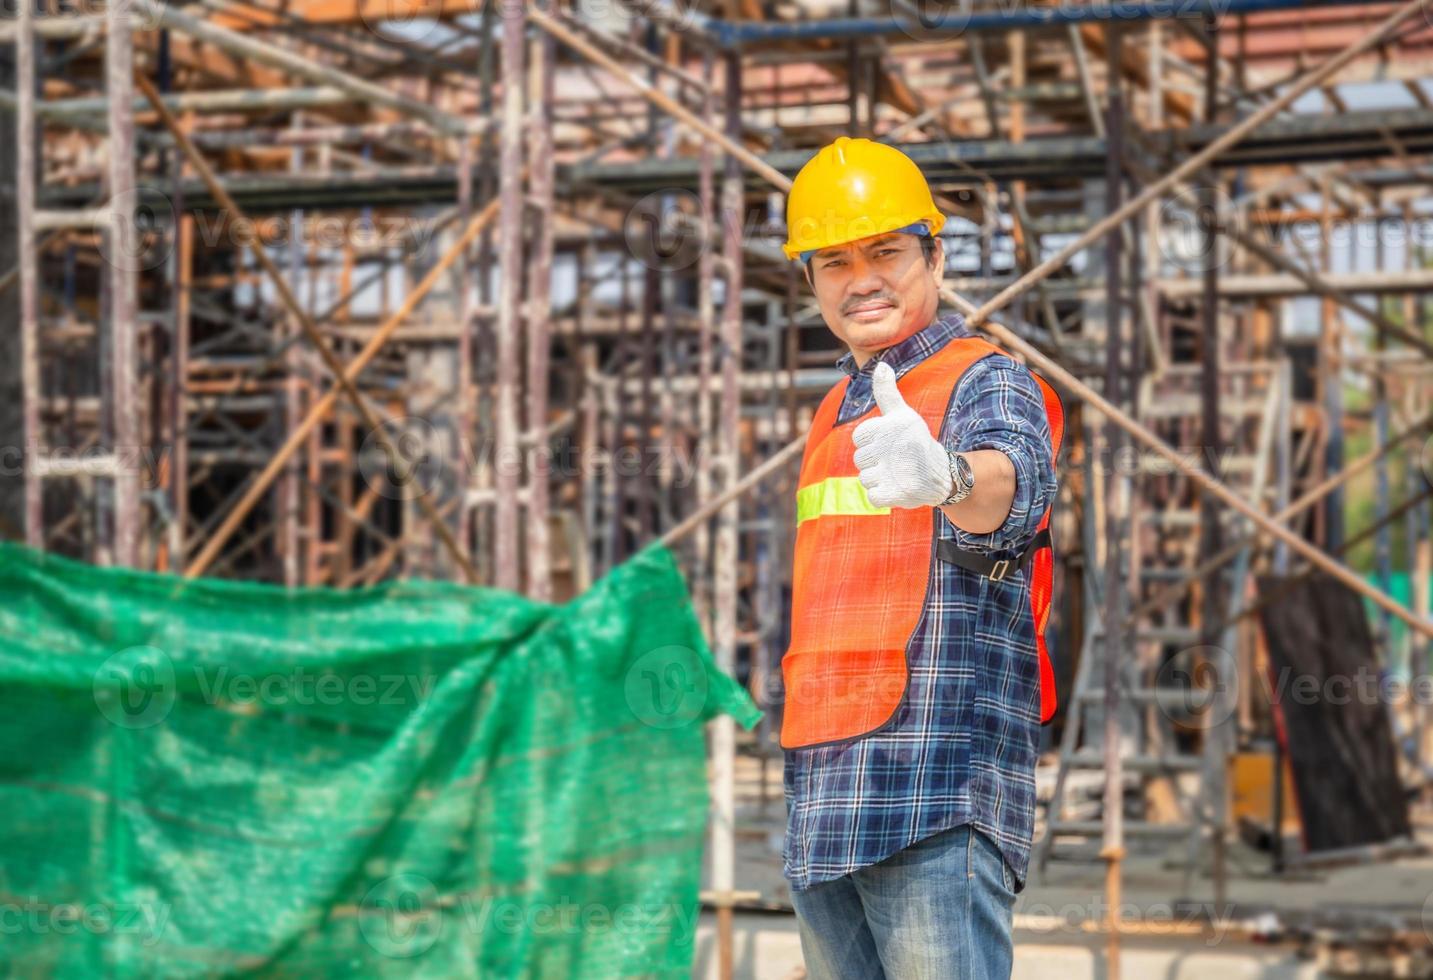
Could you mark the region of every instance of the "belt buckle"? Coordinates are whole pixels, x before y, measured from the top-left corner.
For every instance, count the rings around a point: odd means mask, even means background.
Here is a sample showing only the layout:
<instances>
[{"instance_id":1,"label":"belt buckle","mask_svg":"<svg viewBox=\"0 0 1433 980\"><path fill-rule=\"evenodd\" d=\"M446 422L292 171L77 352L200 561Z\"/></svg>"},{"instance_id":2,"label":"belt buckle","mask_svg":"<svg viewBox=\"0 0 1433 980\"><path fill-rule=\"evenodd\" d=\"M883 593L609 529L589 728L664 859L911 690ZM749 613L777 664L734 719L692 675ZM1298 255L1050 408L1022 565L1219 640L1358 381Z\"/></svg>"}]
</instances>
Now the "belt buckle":
<instances>
[{"instance_id":1,"label":"belt buckle","mask_svg":"<svg viewBox=\"0 0 1433 980\"><path fill-rule=\"evenodd\" d=\"M1005 579L1013 562L1009 559L1001 559L996 562L994 567L988 577L993 581L1001 581Z\"/></svg>"}]
</instances>

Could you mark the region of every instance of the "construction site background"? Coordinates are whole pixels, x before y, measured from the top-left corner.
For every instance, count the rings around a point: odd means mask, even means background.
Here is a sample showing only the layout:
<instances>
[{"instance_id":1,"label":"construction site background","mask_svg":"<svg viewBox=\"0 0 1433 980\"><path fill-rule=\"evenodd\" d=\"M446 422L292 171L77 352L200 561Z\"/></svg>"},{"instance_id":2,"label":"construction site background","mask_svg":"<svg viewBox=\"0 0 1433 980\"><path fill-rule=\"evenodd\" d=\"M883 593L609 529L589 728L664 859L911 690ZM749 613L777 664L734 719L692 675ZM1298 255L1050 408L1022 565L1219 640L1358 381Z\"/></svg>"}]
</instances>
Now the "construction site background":
<instances>
[{"instance_id":1,"label":"construction site background","mask_svg":"<svg viewBox=\"0 0 1433 980\"><path fill-rule=\"evenodd\" d=\"M922 168L945 215L945 303L1057 387L1069 413L1054 518L1056 595L1048 637L1059 680L1061 712L1046 730L1031 881L1016 909L1016 977L1433 976L1433 326L1433 4L1230 0L1107 3L626 0L484 4L474 0L119 0L15 2L0 28L0 526L22 610L68 608L83 628L117 614L95 593L58 608L40 578L14 573L43 552L93 565L273 587L341 603L417 581L494 588L554 621L661 548L680 571L714 669L735 678L763 714L690 714L703 731L709 805L694 950L697 975L794 979L803 969L781 863L781 656L787 640L797 463L803 434L843 352L781 247L790 179L818 147L843 134L896 144ZM9 635L9 685L79 683ZM0 799L59 785L23 744L14 768L0 767ZM86 783L98 826L144 804L144 788L115 778L108 790ZM654 704L683 703L685 656L642 664ZM95 779L107 780L122 725L91 731ZM113 838L96 830L72 856L92 872L112 857ZM0 913L30 901L11 887L21 865L0 858ZM103 727L103 701L50 692L56 703ZM0 940L0 974L34 975L37 963L7 959ZM646 624L640 588L626 612ZM603 757L638 767L639 750Z\"/></svg>"}]
</instances>

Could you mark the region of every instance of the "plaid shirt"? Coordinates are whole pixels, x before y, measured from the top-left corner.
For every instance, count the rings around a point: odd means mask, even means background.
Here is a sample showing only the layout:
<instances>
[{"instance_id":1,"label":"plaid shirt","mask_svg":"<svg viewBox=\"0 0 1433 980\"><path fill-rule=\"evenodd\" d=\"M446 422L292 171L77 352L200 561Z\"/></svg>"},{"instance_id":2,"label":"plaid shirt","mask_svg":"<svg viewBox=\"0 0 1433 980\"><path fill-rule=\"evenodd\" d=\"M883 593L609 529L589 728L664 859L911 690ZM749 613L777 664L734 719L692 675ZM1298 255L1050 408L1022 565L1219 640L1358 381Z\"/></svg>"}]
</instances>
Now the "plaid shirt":
<instances>
[{"instance_id":1,"label":"plaid shirt","mask_svg":"<svg viewBox=\"0 0 1433 980\"><path fill-rule=\"evenodd\" d=\"M783 857L785 875L797 891L871 865L928 836L968 823L997 843L1023 888L1033 830L1035 799L1034 773L1039 735L1039 679L1027 569L998 582L937 560L925 611L907 647L910 685L892 723L876 733L840 744L785 751L784 785L788 816ZM1040 388L1024 366L999 355L980 359L967 370L952 395L940 434L944 445L958 451L997 449L1009 456L1017 477L1012 507L1003 525L987 535L970 534L943 520L941 534L964 549L1012 558L1034 533L1057 492L1048 423ZM837 418L843 423L874 407L870 376L877 361L890 363L898 377L954 338L972 335L959 315L953 314L879 353L858 370L849 352L837 362L851 379Z\"/></svg>"}]
</instances>

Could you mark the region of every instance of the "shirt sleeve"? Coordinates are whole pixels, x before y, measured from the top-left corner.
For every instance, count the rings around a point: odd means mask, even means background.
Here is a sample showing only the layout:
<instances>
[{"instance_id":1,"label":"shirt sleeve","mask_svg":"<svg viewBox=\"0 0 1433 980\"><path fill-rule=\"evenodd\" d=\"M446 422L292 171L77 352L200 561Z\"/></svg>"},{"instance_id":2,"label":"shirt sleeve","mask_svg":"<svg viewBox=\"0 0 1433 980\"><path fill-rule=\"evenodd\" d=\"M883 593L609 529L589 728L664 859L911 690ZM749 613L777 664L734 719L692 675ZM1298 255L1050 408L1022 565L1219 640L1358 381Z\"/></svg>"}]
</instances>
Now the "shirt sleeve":
<instances>
[{"instance_id":1,"label":"shirt sleeve","mask_svg":"<svg viewBox=\"0 0 1433 980\"><path fill-rule=\"evenodd\" d=\"M956 543L960 548L984 553L1022 548L1036 531L1045 512L1055 499L1057 486L1048 419L1041 390L1027 368L1007 356L990 355L970 366L959 382L947 410L943 441L948 449L961 452L989 449L1001 450L1011 461L1015 471L1015 491L1010 511L1000 527L986 534L975 534L954 527Z\"/></svg>"}]
</instances>

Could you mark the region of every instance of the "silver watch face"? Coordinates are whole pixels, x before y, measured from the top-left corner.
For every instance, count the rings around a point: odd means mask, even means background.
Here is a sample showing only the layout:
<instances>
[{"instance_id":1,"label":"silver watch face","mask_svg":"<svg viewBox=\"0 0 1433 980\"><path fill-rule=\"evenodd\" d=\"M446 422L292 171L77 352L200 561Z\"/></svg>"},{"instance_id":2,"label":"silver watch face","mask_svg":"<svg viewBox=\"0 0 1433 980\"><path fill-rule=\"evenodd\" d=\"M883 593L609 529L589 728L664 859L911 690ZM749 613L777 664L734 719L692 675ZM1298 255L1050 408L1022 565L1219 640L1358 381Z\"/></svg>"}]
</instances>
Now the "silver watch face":
<instances>
[{"instance_id":1,"label":"silver watch face","mask_svg":"<svg viewBox=\"0 0 1433 980\"><path fill-rule=\"evenodd\" d=\"M972 486L974 481L974 477L973 470L968 461L963 455L958 454L954 457L956 467L963 487L968 488Z\"/></svg>"},{"instance_id":2,"label":"silver watch face","mask_svg":"<svg viewBox=\"0 0 1433 980\"><path fill-rule=\"evenodd\" d=\"M948 453L953 484L951 494L944 503L948 504L959 503L967 497L973 488L973 471L968 461L963 455L952 451Z\"/></svg>"}]
</instances>

